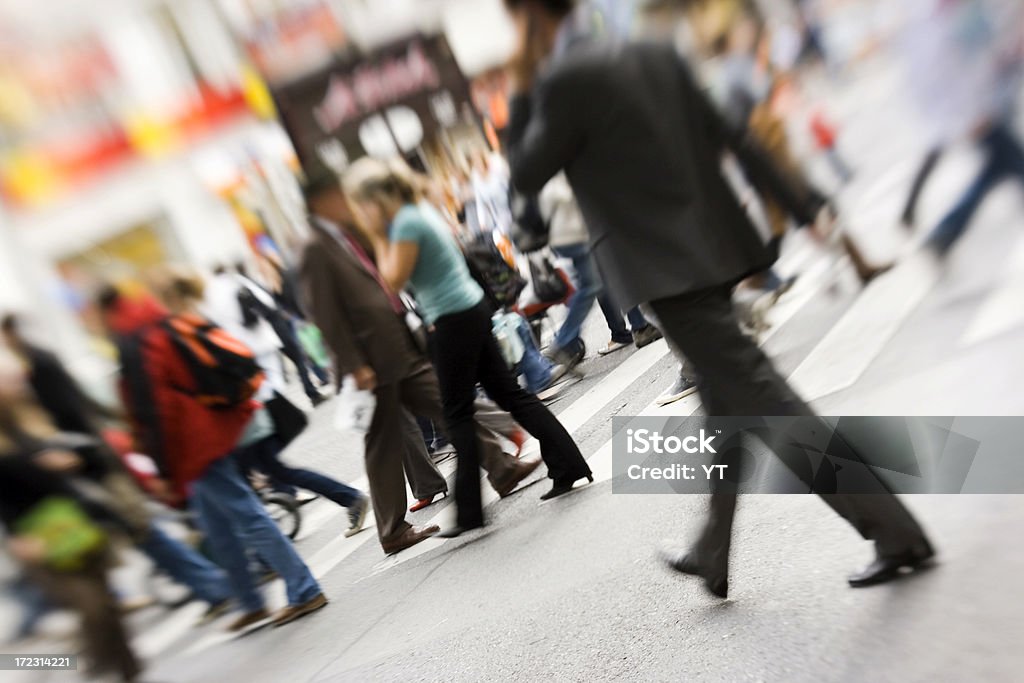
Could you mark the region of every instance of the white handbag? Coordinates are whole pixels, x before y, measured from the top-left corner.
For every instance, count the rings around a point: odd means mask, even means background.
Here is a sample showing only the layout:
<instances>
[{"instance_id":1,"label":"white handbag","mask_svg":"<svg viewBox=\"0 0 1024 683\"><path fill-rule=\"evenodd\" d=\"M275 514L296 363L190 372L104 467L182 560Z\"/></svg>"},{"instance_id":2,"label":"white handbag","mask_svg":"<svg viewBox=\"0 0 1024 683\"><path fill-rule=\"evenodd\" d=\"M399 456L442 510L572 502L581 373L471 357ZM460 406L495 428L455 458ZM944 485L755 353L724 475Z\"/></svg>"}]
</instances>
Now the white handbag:
<instances>
[{"instance_id":1,"label":"white handbag","mask_svg":"<svg viewBox=\"0 0 1024 683\"><path fill-rule=\"evenodd\" d=\"M365 435L368 431L372 422L376 407L376 398L372 391L358 389L354 379L351 375L346 375L343 379L340 391L336 401L337 405L333 423L335 428L342 432Z\"/></svg>"}]
</instances>

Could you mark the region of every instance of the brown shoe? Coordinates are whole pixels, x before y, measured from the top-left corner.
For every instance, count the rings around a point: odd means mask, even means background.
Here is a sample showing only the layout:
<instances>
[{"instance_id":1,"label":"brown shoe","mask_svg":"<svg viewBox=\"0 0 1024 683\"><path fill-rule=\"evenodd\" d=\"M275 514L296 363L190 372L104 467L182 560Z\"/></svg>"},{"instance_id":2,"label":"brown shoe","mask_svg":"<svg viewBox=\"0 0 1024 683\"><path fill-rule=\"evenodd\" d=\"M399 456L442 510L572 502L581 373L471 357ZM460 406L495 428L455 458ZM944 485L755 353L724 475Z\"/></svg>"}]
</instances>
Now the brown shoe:
<instances>
[{"instance_id":1,"label":"brown shoe","mask_svg":"<svg viewBox=\"0 0 1024 683\"><path fill-rule=\"evenodd\" d=\"M416 544L434 535L440 531L439 526L433 524L424 526L411 526L396 538L392 541L382 542L382 547L386 555L395 554Z\"/></svg>"},{"instance_id":2,"label":"brown shoe","mask_svg":"<svg viewBox=\"0 0 1024 683\"><path fill-rule=\"evenodd\" d=\"M537 469L541 463L541 459L533 459L535 460L522 461L518 462L510 475L504 482L494 484L494 488L498 495L503 498L511 494L520 483Z\"/></svg>"},{"instance_id":3,"label":"brown shoe","mask_svg":"<svg viewBox=\"0 0 1024 683\"><path fill-rule=\"evenodd\" d=\"M266 619L270 616L269 612L264 608L246 613L241 616L228 626L228 631L233 632L240 631L250 626Z\"/></svg>"},{"instance_id":4,"label":"brown shoe","mask_svg":"<svg viewBox=\"0 0 1024 683\"><path fill-rule=\"evenodd\" d=\"M282 626L324 607L329 603L324 593L320 593L313 598L305 602L298 605L289 605L283 608L276 613L271 623L275 627Z\"/></svg>"}]
</instances>

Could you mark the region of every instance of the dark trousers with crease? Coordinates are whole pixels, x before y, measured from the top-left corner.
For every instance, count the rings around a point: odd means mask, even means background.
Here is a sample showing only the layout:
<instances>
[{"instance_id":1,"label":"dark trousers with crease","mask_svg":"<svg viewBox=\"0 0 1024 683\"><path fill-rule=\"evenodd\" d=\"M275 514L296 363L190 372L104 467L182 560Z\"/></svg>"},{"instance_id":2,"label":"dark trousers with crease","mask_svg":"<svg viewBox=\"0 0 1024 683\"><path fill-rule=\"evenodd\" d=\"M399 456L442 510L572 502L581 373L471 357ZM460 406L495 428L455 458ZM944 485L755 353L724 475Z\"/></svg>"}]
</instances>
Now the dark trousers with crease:
<instances>
[{"instance_id":1,"label":"dark trousers with crease","mask_svg":"<svg viewBox=\"0 0 1024 683\"><path fill-rule=\"evenodd\" d=\"M430 346L441 389L445 418L451 440L457 451L456 496L459 526L470 528L483 524L483 516L479 476L480 450L474 419L474 405L478 381L491 399L540 442L542 457L548 469L548 476L556 482L574 481L590 474L590 469L571 436L544 404L533 395L521 388L502 357L491 330L491 316L484 305L480 304L468 310L440 317L435 323Z\"/></svg>"},{"instance_id":2,"label":"dark trousers with crease","mask_svg":"<svg viewBox=\"0 0 1024 683\"><path fill-rule=\"evenodd\" d=\"M789 386L755 342L740 330L731 301L731 287L721 286L654 301L649 304L666 337L672 339L697 370L699 391L708 416L793 416L807 418L798 422L798 430L830 429ZM883 482L879 481L876 494L819 494L824 502L845 519L866 539L874 540L879 555L896 555L926 542L924 532L910 513ZM727 480L713 483L709 518L696 546L698 555L707 569L724 571L727 567L732 527L737 500L735 484ZM793 439L783 436L778 438L768 437L765 443L802 482L811 487L808 470L799 464L807 459ZM735 469L738 463L719 460L719 464L728 464L734 480L741 480ZM851 449L843 457L859 456Z\"/></svg>"}]
</instances>

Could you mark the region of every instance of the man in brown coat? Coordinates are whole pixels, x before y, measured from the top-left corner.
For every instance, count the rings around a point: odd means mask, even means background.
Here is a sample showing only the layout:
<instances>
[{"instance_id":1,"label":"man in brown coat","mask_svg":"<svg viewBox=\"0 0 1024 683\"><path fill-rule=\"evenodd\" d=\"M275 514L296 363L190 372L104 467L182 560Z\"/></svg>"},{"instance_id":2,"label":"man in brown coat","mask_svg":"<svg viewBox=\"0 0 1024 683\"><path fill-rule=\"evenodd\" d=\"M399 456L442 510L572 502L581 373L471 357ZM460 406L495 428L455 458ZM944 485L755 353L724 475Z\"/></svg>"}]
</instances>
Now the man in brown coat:
<instances>
[{"instance_id":1,"label":"man in brown coat","mask_svg":"<svg viewBox=\"0 0 1024 683\"><path fill-rule=\"evenodd\" d=\"M365 465L380 541L386 554L399 552L438 532L438 526L413 527L406 522L402 455L412 437L403 427L402 409L440 423L443 418L439 385L431 365L416 344L404 319L405 308L399 297L386 286L366 248L349 228L351 215L337 179L324 177L311 181L304 192L312 217L313 237L304 248L300 268L301 290L312 318L321 331L333 357L337 377L351 375L360 389L373 391L378 404L366 438ZM491 483L501 496L507 494L539 466L539 460L522 462L504 454L492 433L478 426L478 436L484 444L484 467L489 473Z\"/></svg>"}]
</instances>

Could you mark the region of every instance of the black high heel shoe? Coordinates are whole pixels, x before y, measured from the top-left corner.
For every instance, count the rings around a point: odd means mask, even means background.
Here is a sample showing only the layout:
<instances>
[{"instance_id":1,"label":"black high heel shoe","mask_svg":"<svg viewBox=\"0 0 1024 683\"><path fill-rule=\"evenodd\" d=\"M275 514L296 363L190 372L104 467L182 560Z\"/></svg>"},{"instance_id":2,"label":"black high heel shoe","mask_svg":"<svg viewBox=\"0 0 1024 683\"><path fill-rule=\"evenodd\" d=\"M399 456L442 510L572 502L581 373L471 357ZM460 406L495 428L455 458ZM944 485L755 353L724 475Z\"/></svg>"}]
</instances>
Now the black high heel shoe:
<instances>
[{"instance_id":1,"label":"black high heel shoe","mask_svg":"<svg viewBox=\"0 0 1024 683\"><path fill-rule=\"evenodd\" d=\"M572 490L576 482L583 478L587 479L588 483L593 483L593 475L590 473L585 475L571 479L567 479L562 481L555 481L551 489L540 497L541 500L549 500L565 494Z\"/></svg>"}]
</instances>

